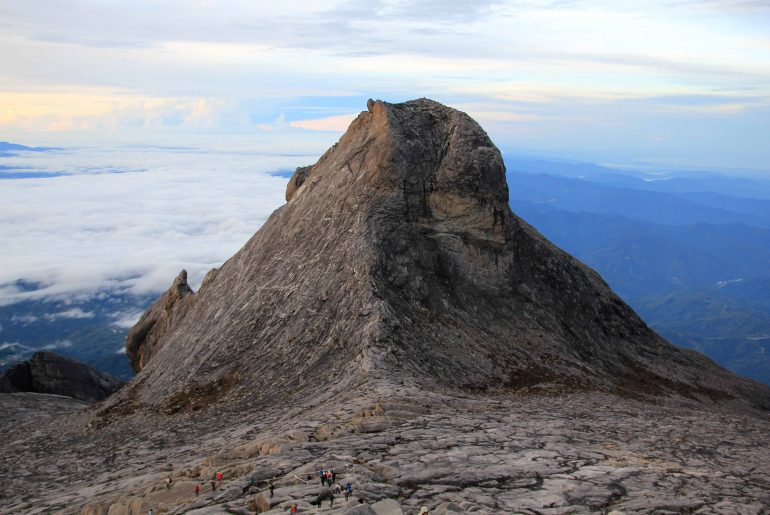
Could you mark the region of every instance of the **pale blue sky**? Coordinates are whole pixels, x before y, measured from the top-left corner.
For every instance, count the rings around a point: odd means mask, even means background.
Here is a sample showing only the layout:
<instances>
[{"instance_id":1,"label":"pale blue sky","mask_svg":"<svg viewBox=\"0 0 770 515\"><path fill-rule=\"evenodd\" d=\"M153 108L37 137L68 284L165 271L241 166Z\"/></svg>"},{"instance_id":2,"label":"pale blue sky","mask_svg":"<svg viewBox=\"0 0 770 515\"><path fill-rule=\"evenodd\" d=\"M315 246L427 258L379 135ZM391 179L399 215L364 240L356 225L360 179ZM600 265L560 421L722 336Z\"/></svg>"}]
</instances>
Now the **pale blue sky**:
<instances>
[{"instance_id":1,"label":"pale blue sky","mask_svg":"<svg viewBox=\"0 0 770 515\"><path fill-rule=\"evenodd\" d=\"M30 144L61 144L186 141L191 135L267 139L288 142L306 137L308 130L327 129L332 133L316 139L320 147L334 140L369 97L395 101L427 96L467 111L482 124L501 148L620 164L645 162L703 167L770 170L770 2L745 0L547 1L387 0L254 2L192 1L3 0L0 4L0 139Z\"/></svg>"}]
</instances>

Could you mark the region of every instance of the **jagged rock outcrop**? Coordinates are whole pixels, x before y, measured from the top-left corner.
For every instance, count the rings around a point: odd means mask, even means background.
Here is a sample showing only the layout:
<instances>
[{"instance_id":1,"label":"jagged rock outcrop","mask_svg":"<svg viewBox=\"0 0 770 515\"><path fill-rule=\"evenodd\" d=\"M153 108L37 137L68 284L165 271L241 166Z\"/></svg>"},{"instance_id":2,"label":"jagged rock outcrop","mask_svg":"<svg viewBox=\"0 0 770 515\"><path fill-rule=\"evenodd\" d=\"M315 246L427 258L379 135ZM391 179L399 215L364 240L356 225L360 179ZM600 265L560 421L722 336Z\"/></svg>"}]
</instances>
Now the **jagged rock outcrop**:
<instances>
[{"instance_id":1,"label":"jagged rock outcrop","mask_svg":"<svg viewBox=\"0 0 770 515\"><path fill-rule=\"evenodd\" d=\"M104 399L119 389L124 383L116 378L72 359L49 352L37 352L27 361L19 363L0 374L0 393L29 392L52 394L70 397L88 402L94 402Z\"/></svg>"},{"instance_id":2,"label":"jagged rock outcrop","mask_svg":"<svg viewBox=\"0 0 770 515\"><path fill-rule=\"evenodd\" d=\"M593 271L550 243L510 211L502 156L482 128L466 114L426 99L397 104L374 101L351 125L346 134L313 165L296 170L287 189L287 201L237 254L220 267L193 298L177 281L131 331L126 345L135 369L145 369L132 390L139 402L179 401L181 394L223 384L221 402L244 397L231 392L252 391L249 400L282 398L318 388L342 388L374 379L429 388L484 390L521 387L543 382L636 395L679 394L706 399L740 399L765 407L770 406L770 389L732 375L700 354L674 347L652 331Z\"/></svg>"},{"instance_id":3,"label":"jagged rock outcrop","mask_svg":"<svg viewBox=\"0 0 770 515\"><path fill-rule=\"evenodd\" d=\"M127 336L125 348L131 364L132 369L136 372L140 371L162 344L166 333L173 324L184 316L192 303L194 298L194 293L187 283L187 270L182 270L176 278L170 288L145 312L137 323L132 327Z\"/></svg>"}]
</instances>

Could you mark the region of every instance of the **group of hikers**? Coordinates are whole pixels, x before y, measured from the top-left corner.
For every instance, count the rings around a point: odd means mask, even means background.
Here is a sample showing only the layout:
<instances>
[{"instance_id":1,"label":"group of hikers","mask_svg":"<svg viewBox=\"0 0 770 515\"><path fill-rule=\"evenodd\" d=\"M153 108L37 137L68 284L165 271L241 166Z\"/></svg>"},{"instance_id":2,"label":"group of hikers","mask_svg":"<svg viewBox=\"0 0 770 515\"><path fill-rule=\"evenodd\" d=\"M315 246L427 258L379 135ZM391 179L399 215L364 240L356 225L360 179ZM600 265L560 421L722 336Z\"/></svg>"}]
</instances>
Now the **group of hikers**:
<instances>
[{"instance_id":1,"label":"group of hikers","mask_svg":"<svg viewBox=\"0 0 770 515\"><path fill-rule=\"evenodd\" d=\"M210 483L212 492L216 492L218 486L223 480L224 476L222 472L215 472L212 476ZM201 484L196 482L194 489L195 496L199 496L201 491ZM166 489L170 489L173 483L172 477L170 475L166 481Z\"/></svg>"},{"instance_id":2,"label":"group of hikers","mask_svg":"<svg viewBox=\"0 0 770 515\"><path fill-rule=\"evenodd\" d=\"M222 482L223 478L223 473L218 471L217 470L212 477L211 482L212 492L216 491L218 485ZM198 495L200 491L199 485L196 485L196 495Z\"/></svg>"},{"instance_id":3,"label":"group of hikers","mask_svg":"<svg viewBox=\"0 0 770 515\"><path fill-rule=\"evenodd\" d=\"M212 492L215 492L219 483L223 480L223 472L215 472L210 482L211 486ZM170 490L173 485L173 479L170 474L165 481L165 489ZM201 485L197 482L194 490L197 497L200 493L201 489Z\"/></svg>"},{"instance_id":4,"label":"group of hikers","mask_svg":"<svg viewBox=\"0 0 770 515\"><path fill-rule=\"evenodd\" d=\"M337 475L333 469L326 470L322 468L319 473L320 481L322 486L328 486L329 488L316 497L315 504L320 510L323 500L329 500L329 507L333 508L335 494L338 496L344 494L346 503L351 498L353 490L352 484L348 481L344 487L340 483L336 483ZM211 481L212 492L216 492L218 486L223 480L224 476L222 472L218 471L213 474ZM274 497L275 486L272 479L268 481L268 489L270 493L270 498ZM257 482L256 477L252 475L248 477L249 483L248 487L257 487ZM165 482L166 489L170 489L173 483L173 478L169 475ZM297 513L299 509L297 503L292 503L290 510L291 513ZM195 489L195 495L198 496L201 490L201 485L196 482ZM420 511L420 515L428 515L428 508L423 506ZM147 514L153 515L152 507ZM309 474L307 478L309 482L311 478ZM363 499L358 499L361 504Z\"/></svg>"},{"instance_id":5,"label":"group of hikers","mask_svg":"<svg viewBox=\"0 0 770 515\"><path fill-rule=\"evenodd\" d=\"M352 485L349 481L343 489L341 483L334 484L336 481L336 472L333 470L327 470L321 469L319 474L322 487L323 486L328 486L329 490L323 491L316 499L315 504L319 509L324 500L329 500L329 505L332 509L335 497L335 494L340 495L344 493L346 503L352 495Z\"/></svg>"},{"instance_id":6,"label":"group of hikers","mask_svg":"<svg viewBox=\"0 0 770 515\"><path fill-rule=\"evenodd\" d=\"M333 470L328 470L320 469L320 475L321 485L324 486L327 482L330 488L336 480L336 472Z\"/></svg>"},{"instance_id":7,"label":"group of hikers","mask_svg":"<svg viewBox=\"0 0 770 515\"><path fill-rule=\"evenodd\" d=\"M339 496L344 494L346 503L351 498L353 491L352 483L348 481L343 488L342 483L337 483L337 473L332 469L321 469L319 473L320 481L322 486L328 486L328 490L323 491L316 499L314 504L320 509L323 501L329 500L329 507L332 508L334 503L335 495ZM212 494L216 492L224 478L223 472L217 471L212 476L210 482ZM248 477L249 485L244 490L257 486L257 478L253 475ZM270 498L274 497L275 486L272 480L268 480L268 489L270 493ZM170 489L173 483L173 478L169 475L165 482L166 489ZM199 496L201 492L201 483L196 483L194 489L195 495ZM297 503L293 503L290 509L291 513L297 513L299 509ZM308 476L308 482L312 476Z\"/></svg>"}]
</instances>

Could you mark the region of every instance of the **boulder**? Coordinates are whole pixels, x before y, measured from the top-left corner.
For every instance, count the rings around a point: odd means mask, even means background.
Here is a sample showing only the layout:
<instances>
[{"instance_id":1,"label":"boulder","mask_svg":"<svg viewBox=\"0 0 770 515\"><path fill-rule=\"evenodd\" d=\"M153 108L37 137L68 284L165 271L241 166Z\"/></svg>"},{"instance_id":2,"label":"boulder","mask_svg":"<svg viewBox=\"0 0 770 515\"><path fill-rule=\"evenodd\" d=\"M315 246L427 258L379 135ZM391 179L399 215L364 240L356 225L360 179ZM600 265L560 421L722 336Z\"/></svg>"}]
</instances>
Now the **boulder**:
<instances>
[{"instance_id":1,"label":"boulder","mask_svg":"<svg viewBox=\"0 0 770 515\"><path fill-rule=\"evenodd\" d=\"M19 392L32 392L67 396L87 402L100 401L121 388L124 383L120 380L108 374L70 358L49 352L37 352L27 361L15 365L6 371L0 374L0 392L6 393Z\"/></svg>"}]
</instances>

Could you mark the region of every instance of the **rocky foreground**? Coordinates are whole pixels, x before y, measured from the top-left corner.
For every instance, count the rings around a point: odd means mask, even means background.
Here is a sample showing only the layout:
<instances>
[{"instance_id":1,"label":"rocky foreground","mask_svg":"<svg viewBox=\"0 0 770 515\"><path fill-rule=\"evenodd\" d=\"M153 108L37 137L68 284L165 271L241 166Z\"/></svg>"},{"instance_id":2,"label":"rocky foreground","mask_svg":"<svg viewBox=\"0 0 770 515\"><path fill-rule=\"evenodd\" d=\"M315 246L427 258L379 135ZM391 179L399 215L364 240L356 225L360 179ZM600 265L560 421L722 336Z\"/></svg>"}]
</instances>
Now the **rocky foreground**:
<instances>
[{"instance_id":1,"label":"rocky foreground","mask_svg":"<svg viewBox=\"0 0 770 515\"><path fill-rule=\"evenodd\" d=\"M156 414L132 425L95 427L106 422L91 411L90 429L80 432L66 425L83 404L36 394L0 395L1 412L17 415L0 419L0 430L6 439L0 454L0 471L5 479L0 500L1 513L146 514L151 507L155 513L287 513L294 502L301 513L415 514L423 504L434 513L525 513L529 514L628 513L696 513L761 514L770 507L770 416L724 405L703 404L681 399L647 399L643 401L594 392L568 393L543 387L482 396L422 394L406 388L392 390L389 400L371 404L353 395L338 401L321 396L306 404L249 416L222 410L203 427L193 414L171 420ZM317 473L321 469L335 469L338 483L353 485L353 498L336 497L332 508L326 500L320 509L312 504L323 491ZM210 478L219 471L225 476L212 493ZM271 499L266 486L272 478L276 489Z\"/></svg>"}]
</instances>

